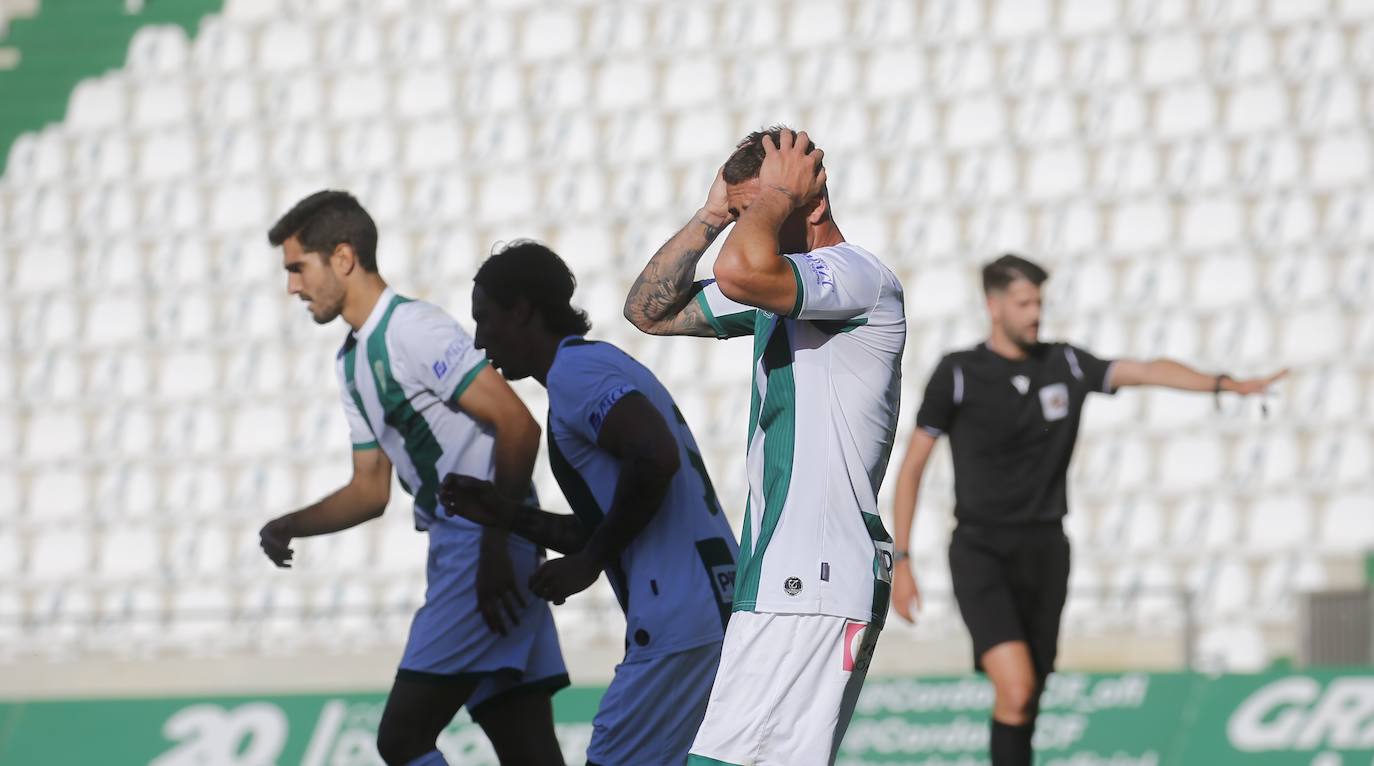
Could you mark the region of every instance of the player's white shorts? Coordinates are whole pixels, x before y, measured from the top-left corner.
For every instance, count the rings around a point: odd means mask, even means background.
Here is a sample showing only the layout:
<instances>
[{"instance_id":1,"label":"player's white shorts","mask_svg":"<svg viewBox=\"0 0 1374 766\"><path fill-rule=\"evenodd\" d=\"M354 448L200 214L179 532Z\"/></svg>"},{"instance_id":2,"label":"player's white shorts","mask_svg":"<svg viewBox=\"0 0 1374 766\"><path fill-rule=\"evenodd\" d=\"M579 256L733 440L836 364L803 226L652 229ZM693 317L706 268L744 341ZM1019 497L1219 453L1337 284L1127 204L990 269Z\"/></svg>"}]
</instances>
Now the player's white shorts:
<instances>
[{"instance_id":1,"label":"player's white shorts","mask_svg":"<svg viewBox=\"0 0 1374 766\"><path fill-rule=\"evenodd\" d=\"M682 766L704 715L721 652L721 642L717 641L703 646L649 659L620 663L593 720L593 734L587 753L587 763L593 766Z\"/></svg>"},{"instance_id":2,"label":"player's white shorts","mask_svg":"<svg viewBox=\"0 0 1374 766\"><path fill-rule=\"evenodd\" d=\"M519 614L519 622L503 636L492 631L477 610L476 573L480 549L480 535L449 519L440 519L430 526L426 600L415 615L397 677L424 683L442 684L468 680L478 681L466 705L473 718L479 718L484 704L508 694L543 688L551 693L569 683L549 603L531 594L525 584L540 562L539 552L527 542L512 540L510 546L512 567L526 604Z\"/></svg>"},{"instance_id":3,"label":"player's white shorts","mask_svg":"<svg viewBox=\"0 0 1374 766\"><path fill-rule=\"evenodd\" d=\"M704 720L692 746L688 766L805 766L833 764L865 678L879 631L857 621L835 616L737 612L731 616L724 641L721 661Z\"/></svg>"}]
</instances>

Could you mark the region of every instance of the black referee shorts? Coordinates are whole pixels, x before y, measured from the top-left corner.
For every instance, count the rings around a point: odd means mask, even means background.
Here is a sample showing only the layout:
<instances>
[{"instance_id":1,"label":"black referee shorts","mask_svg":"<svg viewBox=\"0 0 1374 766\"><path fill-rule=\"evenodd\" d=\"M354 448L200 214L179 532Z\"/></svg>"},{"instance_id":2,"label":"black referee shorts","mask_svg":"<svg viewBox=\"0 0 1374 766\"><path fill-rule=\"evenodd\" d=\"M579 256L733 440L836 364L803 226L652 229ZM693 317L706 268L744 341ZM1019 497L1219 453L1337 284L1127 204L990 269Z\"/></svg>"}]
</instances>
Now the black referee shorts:
<instances>
[{"instance_id":1,"label":"black referee shorts","mask_svg":"<svg viewBox=\"0 0 1374 766\"><path fill-rule=\"evenodd\" d=\"M986 651L1009 640L1027 642L1037 674L1043 678L1054 670L1062 610L1066 602L1070 564L1070 545L1061 524L1057 523L1000 527L959 524L953 533L949 553L953 590L959 609L972 637L975 669L983 671L981 659Z\"/></svg>"}]
</instances>

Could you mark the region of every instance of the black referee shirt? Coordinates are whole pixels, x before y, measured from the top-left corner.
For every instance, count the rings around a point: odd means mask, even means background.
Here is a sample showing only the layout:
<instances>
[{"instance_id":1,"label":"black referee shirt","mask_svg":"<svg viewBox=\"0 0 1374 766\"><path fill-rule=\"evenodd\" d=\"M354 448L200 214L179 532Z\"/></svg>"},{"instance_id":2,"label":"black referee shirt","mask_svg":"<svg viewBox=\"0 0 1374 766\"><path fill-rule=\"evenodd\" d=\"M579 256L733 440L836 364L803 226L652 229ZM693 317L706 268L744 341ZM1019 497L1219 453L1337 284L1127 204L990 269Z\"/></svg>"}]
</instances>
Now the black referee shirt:
<instances>
[{"instance_id":1,"label":"black referee shirt","mask_svg":"<svg viewBox=\"0 0 1374 766\"><path fill-rule=\"evenodd\" d=\"M941 359L928 384L917 417L917 426L934 436L949 434L955 475L956 518L962 523L999 526L1058 521L1067 513L1066 475L1076 439L1083 405L1090 392L1114 393L1107 388L1111 363L1066 343L1039 344L1023 361L1002 357L982 344L971 349L950 353Z\"/></svg>"}]
</instances>

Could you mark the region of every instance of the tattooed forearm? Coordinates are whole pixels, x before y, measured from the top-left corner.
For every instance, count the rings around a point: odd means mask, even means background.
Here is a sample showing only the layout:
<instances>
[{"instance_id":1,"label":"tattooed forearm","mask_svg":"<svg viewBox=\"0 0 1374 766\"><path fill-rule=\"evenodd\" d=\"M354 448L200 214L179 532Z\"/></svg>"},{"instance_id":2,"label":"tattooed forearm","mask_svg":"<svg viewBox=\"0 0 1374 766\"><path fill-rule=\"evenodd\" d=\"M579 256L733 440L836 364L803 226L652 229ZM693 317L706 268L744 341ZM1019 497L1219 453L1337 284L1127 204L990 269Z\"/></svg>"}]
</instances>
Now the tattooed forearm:
<instances>
[{"instance_id":1,"label":"tattooed forearm","mask_svg":"<svg viewBox=\"0 0 1374 766\"><path fill-rule=\"evenodd\" d=\"M696 266L701 257L724 228L697 216L658 250L632 285L624 307L624 316L642 332L661 335L697 335L710 336L714 334L700 311L691 302L694 292Z\"/></svg>"},{"instance_id":2,"label":"tattooed forearm","mask_svg":"<svg viewBox=\"0 0 1374 766\"><path fill-rule=\"evenodd\" d=\"M589 534L582 522L572 515L551 513L540 509L528 507L521 507L516 510L511 527L513 532L537 544L563 554L574 553L581 550L586 544Z\"/></svg>"}]
</instances>

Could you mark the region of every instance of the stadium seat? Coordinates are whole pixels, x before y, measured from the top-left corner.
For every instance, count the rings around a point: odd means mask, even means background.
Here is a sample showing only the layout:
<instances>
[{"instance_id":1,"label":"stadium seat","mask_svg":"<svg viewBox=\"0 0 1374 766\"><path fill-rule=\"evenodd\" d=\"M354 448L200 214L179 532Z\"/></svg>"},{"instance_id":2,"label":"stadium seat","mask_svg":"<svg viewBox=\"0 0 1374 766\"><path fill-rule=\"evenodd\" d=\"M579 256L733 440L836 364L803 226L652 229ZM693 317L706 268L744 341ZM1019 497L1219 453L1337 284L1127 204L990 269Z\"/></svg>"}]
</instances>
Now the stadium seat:
<instances>
[{"instance_id":1,"label":"stadium seat","mask_svg":"<svg viewBox=\"0 0 1374 766\"><path fill-rule=\"evenodd\" d=\"M1148 88L1163 88L1173 85L1193 83L1199 78L1206 49L1199 34L1190 30L1167 33L1151 38L1141 51L1140 74L1141 82Z\"/></svg>"},{"instance_id":2,"label":"stadium seat","mask_svg":"<svg viewBox=\"0 0 1374 766\"><path fill-rule=\"evenodd\" d=\"M93 623L96 618L95 604L90 592L85 586L76 584L64 584L45 587L32 594L30 599L27 626L31 632L28 639L33 650L55 660L71 657L87 647L82 645L91 640Z\"/></svg>"},{"instance_id":3,"label":"stadium seat","mask_svg":"<svg viewBox=\"0 0 1374 766\"><path fill-rule=\"evenodd\" d=\"M156 25L144 27L135 32L129 47L124 70L138 77L155 77L176 75L185 71L190 54L190 45L184 30L178 25Z\"/></svg>"},{"instance_id":4,"label":"stadium seat","mask_svg":"<svg viewBox=\"0 0 1374 766\"><path fill-rule=\"evenodd\" d=\"M1308 364L1324 359L1338 358L1344 349L1348 348L1345 313L1332 305L1298 312L1288 318L1282 329L1280 352L1286 363L1295 365Z\"/></svg>"},{"instance_id":5,"label":"stadium seat","mask_svg":"<svg viewBox=\"0 0 1374 766\"><path fill-rule=\"evenodd\" d=\"M55 462L80 459L85 452L86 440L84 419L76 412L57 410L35 413L29 417L23 438L24 450L29 459L39 462Z\"/></svg>"},{"instance_id":6,"label":"stadium seat","mask_svg":"<svg viewBox=\"0 0 1374 766\"><path fill-rule=\"evenodd\" d=\"M38 582L74 582L77 577L91 571L91 538L88 530L82 529L78 531L56 527L51 527L38 533L33 539L32 546L28 553L28 576ZM53 499L56 488L52 483L65 484L63 488L70 494L74 482L70 475L55 475L50 473L39 477L40 486L31 491L39 501ZM47 521L54 521L64 515L75 515L76 510L43 503L40 514L32 514L36 518L41 516Z\"/></svg>"},{"instance_id":7,"label":"stadium seat","mask_svg":"<svg viewBox=\"0 0 1374 766\"><path fill-rule=\"evenodd\" d=\"M1302 474L1322 486L1333 487L1349 487L1364 481L1374 469L1374 443L1370 433L1351 428L1333 429L1328 433L1319 434L1308 446Z\"/></svg>"},{"instance_id":8,"label":"stadium seat","mask_svg":"<svg viewBox=\"0 0 1374 766\"><path fill-rule=\"evenodd\" d=\"M127 94L123 80L117 76L108 75L83 81L74 89L68 104L65 126L70 130L80 133L85 131L102 132L123 124L126 115Z\"/></svg>"},{"instance_id":9,"label":"stadium seat","mask_svg":"<svg viewBox=\"0 0 1374 766\"><path fill-rule=\"evenodd\" d=\"M337 581L323 591L317 591L316 611L325 624L325 631L331 642L346 647L371 640L380 627L381 621L376 618L377 606L373 587L367 583L354 578L350 578L341 582Z\"/></svg>"},{"instance_id":10,"label":"stadium seat","mask_svg":"<svg viewBox=\"0 0 1374 766\"><path fill-rule=\"evenodd\" d=\"M1092 559L1083 555L1081 547L1076 546L1071 563L1069 581L1069 597L1066 603L1063 620L1074 629L1078 629L1085 625L1091 625L1094 619L1101 621L1105 585L1101 570Z\"/></svg>"},{"instance_id":11,"label":"stadium seat","mask_svg":"<svg viewBox=\"0 0 1374 766\"><path fill-rule=\"evenodd\" d=\"M381 522L382 530L377 542L377 569L384 574L395 574L416 571L418 562L426 560L427 542L425 535L415 532L409 518L399 519L386 518ZM403 507L397 516L409 516L408 512Z\"/></svg>"},{"instance_id":12,"label":"stadium seat","mask_svg":"<svg viewBox=\"0 0 1374 766\"><path fill-rule=\"evenodd\" d=\"M1200 310L1239 307L1255 299L1258 292L1258 277L1254 260L1238 253L1220 252L1199 260L1193 273L1188 304ZM1240 211L1227 205L1219 209L1203 205L1189 211L1188 221L1185 225L1185 241L1196 242L1200 248L1222 243L1205 238L1194 239L1187 233L1195 227L1197 232L1218 230L1239 233L1239 229L1232 229L1231 224L1237 220Z\"/></svg>"},{"instance_id":13,"label":"stadium seat","mask_svg":"<svg viewBox=\"0 0 1374 766\"><path fill-rule=\"evenodd\" d=\"M1201 614L1208 615L1210 619L1224 618L1247 612L1252 603L1253 593L1252 576L1248 566L1239 558L1225 557L1199 561L1194 567L1189 577L1190 586L1197 595L1199 602L1197 606Z\"/></svg>"},{"instance_id":14,"label":"stadium seat","mask_svg":"<svg viewBox=\"0 0 1374 766\"><path fill-rule=\"evenodd\" d=\"M1220 673L1255 673L1263 669L1268 661L1268 652L1262 632L1252 623L1239 623L1225 622L1204 629L1199 636L1195 669L1203 672Z\"/></svg>"},{"instance_id":15,"label":"stadium seat","mask_svg":"<svg viewBox=\"0 0 1374 766\"><path fill-rule=\"evenodd\" d=\"M1171 436L1163 446L1160 457L1159 470L1160 475L1171 489L1186 491L1204 490L1213 486L1222 478L1225 468L1226 442L1212 433L1182 432Z\"/></svg>"},{"instance_id":16,"label":"stadium seat","mask_svg":"<svg viewBox=\"0 0 1374 766\"><path fill-rule=\"evenodd\" d=\"M1128 305L1134 304L1146 307L1168 307L1183 303L1183 296L1188 282L1184 262L1179 258L1159 257L1143 262L1137 261L1125 270L1119 297ZM1194 327L1197 320L1185 315L1181 319ZM1193 356L1191 352L1184 356Z\"/></svg>"},{"instance_id":17,"label":"stadium seat","mask_svg":"<svg viewBox=\"0 0 1374 766\"><path fill-rule=\"evenodd\" d=\"M116 582L132 582L139 578L150 578L162 572L163 556L157 533L153 527L148 525L121 525L105 529L100 537L97 566L95 571L98 576Z\"/></svg>"},{"instance_id":18,"label":"stadium seat","mask_svg":"<svg viewBox=\"0 0 1374 766\"><path fill-rule=\"evenodd\" d=\"M23 551L25 547L16 527L0 516L0 575L7 579L16 578L20 575L21 571ZM1 631L4 626L0 626Z\"/></svg>"},{"instance_id":19,"label":"stadium seat","mask_svg":"<svg viewBox=\"0 0 1374 766\"><path fill-rule=\"evenodd\" d=\"M1335 496L1326 504L1321 522L1320 540L1323 550L1333 553L1367 553L1374 549L1374 495L1367 492L1345 492Z\"/></svg>"},{"instance_id":20,"label":"stadium seat","mask_svg":"<svg viewBox=\"0 0 1374 766\"><path fill-rule=\"evenodd\" d=\"M226 588L214 585L203 585L187 583L173 591L170 607L171 619L164 636L170 648L194 656L205 656L217 654L222 650L230 635L226 629L229 619L231 600Z\"/></svg>"},{"instance_id":21,"label":"stadium seat","mask_svg":"<svg viewBox=\"0 0 1374 766\"><path fill-rule=\"evenodd\" d=\"M416 612L423 602L425 583L420 577L388 577L379 591L378 612L381 619L381 627L384 632L393 635L399 635L408 630Z\"/></svg>"},{"instance_id":22,"label":"stadium seat","mask_svg":"<svg viewBox=\"0 0 1374 766\"><path fill-rule=\"evenodd\" d=\"M274 454L287 444L288 423L284 408L264 403L252 403L238 409L233 419L227 445L228 454L247 457Z\"/></svg>"},{"instance_id":23,"label":"stadium seat","mask_svg":"<svg viewBox=\"0 0 1374 766\"><path fill-rule=\"evenodd\" d=\"M1175 431L1180 428L1204 422L1215 416L1215 406L1210 397L1194 392L1186 392L1156 388L1149 388L1137 394L1145 399L1144 414L1148 426L1166 433ZM1142 348L1136 351L1143 358L1150 358L1165 349Z\"/></svg>"},{"instance_id":24,"label":"stadium seat","mask_svg":"<svg viewBox=\"0 0 1374 766\"><path fill-rule=\"evenodd\" d=\"M1252 504L1247 513L1245 542L1251 549L1263 552L1276 552L1288 549L1303 550L1311 541L1316 523L1316 508L1291 491L1282 494L1266 495Z\"/></svg>"}]
</instances>

